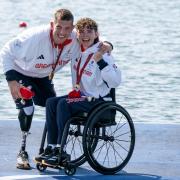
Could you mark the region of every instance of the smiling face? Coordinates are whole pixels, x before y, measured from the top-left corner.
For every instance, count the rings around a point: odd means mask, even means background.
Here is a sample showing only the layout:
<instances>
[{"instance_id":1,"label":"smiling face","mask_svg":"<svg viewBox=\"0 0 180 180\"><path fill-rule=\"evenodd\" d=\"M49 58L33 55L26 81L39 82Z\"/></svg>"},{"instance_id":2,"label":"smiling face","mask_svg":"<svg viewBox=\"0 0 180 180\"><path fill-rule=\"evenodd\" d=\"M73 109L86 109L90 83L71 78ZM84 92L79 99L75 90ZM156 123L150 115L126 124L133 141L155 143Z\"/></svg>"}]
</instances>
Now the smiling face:
<instances>
[{"instance_id":1,"label":"smiling face","mask_svg":"<svg viewBox=\"0 0 180 180\"><path fill-rule=\"evenodd\" d=\"M98 42L98 38L97 25L95 21L89 18L83 18L79 20L76 25L77 34L80 44L84 47L82 48L86 49L90 47L95 43L96 43L97 40Z\"/></svg>"},{"instance_id":2,"label":"smiling face","mask_svg":"<svg viewBox=\"0 0 180 180\"><path fill-rule=\"evenodd\" d=\"M57 22L54 22L53 37L54 41L56 44L60 44L64 42L70 35L73 29L73 23L70 19L69 21L65 20L59 20L61 19L57 20Z\"/></svg>"},{"instance_id":3,"label":"smiling face","mask_svg":"<svg viewBox=\"0 0 180 180\"><path fill-rule=\"evenodd\" d=\"M98 33L93 29L91 29L87 26L86 26L80 30L77 31L77 35L80 43L83 47L85 49L86 49L93 45L95 40L98 36Z\"/></svg>"},{"instance_id":4,"label":"smiling face","mask_svg":"<svg viewBox=\"0 0 180 180\"><path fill-rule=\"evenodd\" d=\"M74 19L73 15L69 10L65 9L60 9L56 11L54 15L53 28L53 39L56 45L57 44L62 44L70 35L74 27L73 24Z\"/></svg>"}]
</instances>

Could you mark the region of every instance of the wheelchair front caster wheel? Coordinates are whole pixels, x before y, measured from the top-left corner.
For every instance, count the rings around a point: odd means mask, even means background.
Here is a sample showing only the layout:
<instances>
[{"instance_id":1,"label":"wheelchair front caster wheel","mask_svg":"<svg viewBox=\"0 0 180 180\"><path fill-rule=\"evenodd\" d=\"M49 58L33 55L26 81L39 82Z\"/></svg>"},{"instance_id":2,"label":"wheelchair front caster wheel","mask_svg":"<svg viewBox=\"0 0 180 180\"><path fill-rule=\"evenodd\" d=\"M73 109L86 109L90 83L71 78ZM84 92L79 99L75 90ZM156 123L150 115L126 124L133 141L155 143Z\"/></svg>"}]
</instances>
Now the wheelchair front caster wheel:
<instances>
[{"instance_id":1,"label":"wheelchair front caster wheel","mask_svg":"<svg viewBox=\"0 0 180 180\"><path fill-rule=\"evenodd\" d=\"M37 163L39 164L36 164L36 168L41 172L44 172L46 170L47 166L42 164Z\"/></svg>"},{"instance_id":2,"label":"wheelchair front caster wheel","mask_svg":"<svg viewBox=\"0 0 180 180\"><path fill-rule=\"evenodd\" d=\"M76 168L74 167L66 167L64 170L66 175L71 176L75 174L76 172Z\"/></svg>"}]
</instances>

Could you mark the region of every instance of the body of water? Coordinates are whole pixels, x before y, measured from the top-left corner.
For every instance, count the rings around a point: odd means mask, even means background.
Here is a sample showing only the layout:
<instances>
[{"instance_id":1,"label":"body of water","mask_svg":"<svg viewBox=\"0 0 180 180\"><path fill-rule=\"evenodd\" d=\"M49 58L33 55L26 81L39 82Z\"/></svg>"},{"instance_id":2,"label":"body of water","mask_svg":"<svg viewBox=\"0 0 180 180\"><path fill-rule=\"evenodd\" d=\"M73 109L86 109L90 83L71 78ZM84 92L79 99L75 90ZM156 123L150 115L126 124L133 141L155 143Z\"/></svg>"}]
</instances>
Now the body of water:
<instances>
[{"instance_id":1,"label":"body of water","mask_svg":"<svg viewBox=\"0 0 180 180\"><path fill-rule=\"evenodd\" d=\"M153 123L180 123L180 20L180 0L118 0L114 1L104 0L99 1L93 0L88 0L84 1L80 0L75 1L71 0L67 1L63 0L33 0L29 1L23 0L0 0L0 49L9 40L23 30L18 27L20 21L26 21L29 27L36 26L42 24L47 24L52 19L54 11L59 8L67 8L71 10L75 17L75 22L82 17L90 17L97 21L99 25L100 33L103 38L113 43L114 47L113 54L119 67L122 71L122 76L123 82L117 89L117 102L126 108L133 118L134 122ZM1 70L0 79L0 120L4 120L17 119L17 111L9 93L7 84ZM64 69L56 74L54 82L58 95L63 95L71 90L70 67L68 64ZM35 116L34 120L45 120L43 108L36 107Z\"/></svg>"}]
</instances>

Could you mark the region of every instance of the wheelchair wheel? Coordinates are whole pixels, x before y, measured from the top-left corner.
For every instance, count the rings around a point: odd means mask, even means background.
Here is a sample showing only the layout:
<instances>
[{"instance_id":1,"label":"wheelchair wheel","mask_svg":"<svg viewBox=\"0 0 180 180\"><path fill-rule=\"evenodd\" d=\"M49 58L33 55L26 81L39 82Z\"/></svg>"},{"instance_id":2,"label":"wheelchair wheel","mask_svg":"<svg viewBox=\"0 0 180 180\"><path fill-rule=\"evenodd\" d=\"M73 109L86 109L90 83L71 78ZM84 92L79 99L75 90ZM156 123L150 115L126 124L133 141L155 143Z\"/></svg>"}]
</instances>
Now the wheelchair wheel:
<instances>
[{"instance_id":1,"label":"wheelchair wheel","mask_svg":"<svg viewBox=\"0 0 180 180\"><path fill-rule=\"evenodd\" d=\"M71 159L70 163L77 167L85 163L86 159L85 155L84 154L82 143L82 138L84 127L85 120L82 119L78 117L74 117L70 119L69 119L65 126L63 134L64 145L67 153L71 155ZM98 129L97 128L94 130L92 130L92 132L94 135L98 133ZM96 146L96 142L94 141L92 142L91 143L92 149Z\"/></svg>"},{"instance_id":2,"label":"wheelchair wheel","mask_svg":"<svg viewBox=\"0 0 180 180\"><path fill-rule=\"evenodd\" d=\"M88 121L85 127L83 137L83 146L84 152L90 165L94 169L98 172L104 174L114 174L123 169L130 159L132 155L134 149L135 141L135 131L132 119L126 110L122 107L113 102L109 102L104 104L100 106L91 113L88 119ZM96 139L96 146L93 150L88 142L93 138ZM92 133L93 129L99 127L99 133L96 137Z\"/></svg>"},{"instance_id":3,"label":"wheelchair wheel","mask_svg":"<svg viewBox=\"0 0 180 180\"><path fill-rule=\"evenodd\" d=\"M71 176L75 174L76 172L76 168L74 167L66 167L64 170L65 174L69 176Z\"/></svg>"},{"instance_id":4,"label":"wheelchair wheel","mask_svg":"<svg viewBox=\"0 0 180 180\"><path fill-rule=\"evenodd\" d=\"M42 164L37 163L36 166L36 167L40 172L44 172L46 170L47 166Z\"/></svg>"}]
</instances>

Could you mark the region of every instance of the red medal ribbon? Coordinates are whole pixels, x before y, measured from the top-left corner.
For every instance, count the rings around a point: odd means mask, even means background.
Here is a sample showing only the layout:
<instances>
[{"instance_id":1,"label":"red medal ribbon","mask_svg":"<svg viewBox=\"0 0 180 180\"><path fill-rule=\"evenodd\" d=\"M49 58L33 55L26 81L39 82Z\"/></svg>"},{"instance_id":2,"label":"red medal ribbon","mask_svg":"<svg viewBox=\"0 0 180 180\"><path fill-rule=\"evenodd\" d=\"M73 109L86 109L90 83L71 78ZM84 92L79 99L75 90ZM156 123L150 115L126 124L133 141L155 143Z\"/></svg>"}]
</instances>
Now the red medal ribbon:
<instances>
[{"instance_id":1,"label":"red medal ribbon","mask_svg":"<svg viewBox=\"0 0 180 180\"><path fill-rule=\"evenodd\" d=\"M59 50L60 50L57 56L54 66L52 66L52 73L51 71L49 79L52 80L52 79L54 75L55 70L58 63L58 61L60 57L65 46L71 43L72 41L72 39L67 39L61 44L55 44L53 38L53 24L51 23L50 37L52 46L54 49L54 47L57 48L57 46Z\"/></svg>"},{"instance_id":2,"label":"red medal ribbon","mask_svg":"<svg viewBox=\"0 0 180 180\"><path fill-rule=\"evenodd\" d=\"M87 65L88 64L90 60L93 55L93 53L89 54L82 68L80 70L81 59L82 55L80 58L77 65L76 76L76 85L79 86L80 81L84 70ZM68 94L68 98L80 98L81 96L80 90L79 89L75 89L73 90Z\"/></svg>"},{"instance_id":3,"label":"red medal ribbon","mask_svg":"<svg viewBox=\"0 0 180 180\"><path fill-rule=\"evenodd\" d=\"M80 70L81 59L82 55L80 58L77 65L76 76L76 84L79 85L83 72L85 68L89 62L91 58L93 55L93 53L92 53L90 54L89 54L82 68Z\"/></svg>"}]
</instances>

